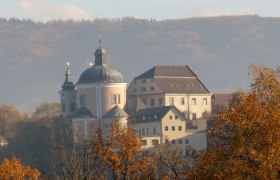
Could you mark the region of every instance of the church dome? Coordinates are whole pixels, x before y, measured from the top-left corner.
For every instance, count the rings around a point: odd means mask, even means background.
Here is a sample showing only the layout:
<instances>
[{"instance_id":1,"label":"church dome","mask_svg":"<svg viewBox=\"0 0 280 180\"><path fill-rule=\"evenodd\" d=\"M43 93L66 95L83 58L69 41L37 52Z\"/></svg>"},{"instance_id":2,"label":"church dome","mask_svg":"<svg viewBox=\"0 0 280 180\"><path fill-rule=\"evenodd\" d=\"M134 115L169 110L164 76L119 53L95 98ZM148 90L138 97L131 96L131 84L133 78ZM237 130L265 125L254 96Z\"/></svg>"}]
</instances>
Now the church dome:
<instances>
[{"instance_id":1,"label":"church dome","mask_svg":"<svg viewBox=\"0 0 280 180\"><path fill-rule=\"evenodd\" d=\"M121 73L115 69L111 67L107 64L106 53L105 49L101 48L101 45L95 52L95 64L91 67L84 71L81 75L77 84L81 84L98 83L124 83L124 81L123 77Z\"/></svg>"}]
</instances>

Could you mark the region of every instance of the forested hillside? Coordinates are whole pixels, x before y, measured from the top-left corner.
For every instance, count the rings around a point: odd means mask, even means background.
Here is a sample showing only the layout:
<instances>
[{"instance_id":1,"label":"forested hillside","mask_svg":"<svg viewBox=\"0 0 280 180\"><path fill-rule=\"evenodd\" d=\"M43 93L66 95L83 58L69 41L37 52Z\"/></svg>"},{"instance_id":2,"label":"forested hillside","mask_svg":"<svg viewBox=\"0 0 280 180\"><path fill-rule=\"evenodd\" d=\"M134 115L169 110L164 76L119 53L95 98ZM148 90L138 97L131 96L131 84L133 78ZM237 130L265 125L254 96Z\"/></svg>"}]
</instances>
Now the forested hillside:
<instances>
[{"instance_id":1,"label":"forested hillside","mask_svg":"<svg viewBox=\"0 0 280 180\"><path fill-rule=\"evenodd\" d=\"M265 64L272 67L279 66L280 48L280 18L263 18L256 16L240 16L236 17L196 18L191 19L156 21L152 20L142 20L129 18L109 20L105 19L98 19L93 22L89 21L78 22L68 21L54 21L45 23L35 22L28 20L6 19L0 19L0 103L16 104L21 110L28 111L44 101L58 101L59 97L57 93L64 79L65 67L65 62L70 61L73 78L76 83L83 70L87 68L89 61L94 59L93 53L98 46L98 39L102 36L103 46L107 51L109 63L121 72L129 84L134 76L135 77L155 65L189 65L212 92L233 91L239 88L246 89L249 79L247 75L249 64Z\"/></svg>"}]
</instances>

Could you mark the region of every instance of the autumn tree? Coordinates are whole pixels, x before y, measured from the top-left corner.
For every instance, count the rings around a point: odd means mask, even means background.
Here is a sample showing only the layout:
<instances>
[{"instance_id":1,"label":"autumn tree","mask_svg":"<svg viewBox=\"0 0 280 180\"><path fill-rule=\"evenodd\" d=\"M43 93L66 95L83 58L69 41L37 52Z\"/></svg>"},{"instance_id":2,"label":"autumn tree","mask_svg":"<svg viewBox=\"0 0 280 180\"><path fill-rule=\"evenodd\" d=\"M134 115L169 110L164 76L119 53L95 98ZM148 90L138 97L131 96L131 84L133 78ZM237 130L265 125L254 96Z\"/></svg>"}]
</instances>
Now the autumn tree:
<instances>
[{"instance_id":1,"label":"autumn tree","mask_svg":"<svg viewBox=\"0 0 280 180\"><path fill-rule=\"evenodd\" d=\"M34 113L35 116L44 117L49 117L47 118L54 117L58 117L60 114L60 107L59 103L51 103L45 102L36 107L36 109Z\"/></svg>"},{"instance_id":2,"label":"autumn tree","mask_svg":"<svg viewBox=\"0 0 280 180\"><path fill-rule=\"evenodd\" d=\"M162 179L166 178L171 179L186 179L188 176L191 169L190 165L189 164L190 158L183 155L182 149L178 147L175 147L169 142L162 144L156 146L153 151L154 157L154 159L158 162L157 165L157 169L159 178ZM193 150L189 147L190 148L186 148L186 151L190 151Z\"/></svg>"},{"instance_id":3,"label":"autumn tree","mask_svg":"<svg viewBox=\"0 0 280 180\"><path fill-rule=\"evenodd\" d=\"M53 131L51 137L51 147L53 163L53 174L55 178L64 179L84 179L82 180L91 179L106 179L106 174L104 168L100 165L99 158L93 153L92 148L90 141L84 138L83 134L75 134L76 139L74 141L74 136L72 127L71 122L67 122L59 121Z\"/></svg>"},{"instance_id":4,"label":"autumn tree","mask_svg":"<svg viewBox=\"0 0 280 180\"><path fill-rule=\"evenodd\" d=\"M0 135L10 138L14 136L15 134L15 123L19 121L21 117L21 113L19 111L15 106L11 105L7 105L3 104L4 105L0 105Z\"/></svg>"},{"instance_id":5,"label":"autumn tree","mask_svg":"<svg viewBox=\"0 0 280 180\"><path fill-rule=\"evenodd\" d=\"M145 156L142 154L140 137L136 136L133 127L129 124L127 128L123 128L116 122L112 122L110 125L110 134L108 137L104 137L101 131L98 132L96 137L91 140L93 151L99 158L100 162L102 166L106 167L107 171L112 174L113 179L130 179L134 178L143 179L150 179L154 178L155 172L155 165L153 161L153 158L149 156Z\"/></svg>"},{"instance_id":6,"label":"autumn tree","mask_svg":"<svg viewBox=\"0 0 280 180\"><path fill-rule=\"evenodd\" d=\"M40 172L36 169L32 169L28 166L25 166L21 164L20 160L13 156L11 160L5 159L3 161L1 165L0 163L0 179L3 180L8 180L12 179L21 180L27 179L34 180L38 179L40 176Z\"/></svg>"},{"instance_id":7,"label":"autumn tree","mask_svg":"<svg viewBox=\"0 0 280 180\"><path fill-rule=\"evenodd\" d=\"M251 90L247 93L239 93L232 99L228 109L222 111L216 118L212 120L212 128L210 132L212 147L203 153L201 157L195 162L195 167L191 178L196 179L279 179L280 165L280 85L279 81L280 73L278 70L274 70L264 66L250 66L252 79Z\"/></svg>"}]
</instances>

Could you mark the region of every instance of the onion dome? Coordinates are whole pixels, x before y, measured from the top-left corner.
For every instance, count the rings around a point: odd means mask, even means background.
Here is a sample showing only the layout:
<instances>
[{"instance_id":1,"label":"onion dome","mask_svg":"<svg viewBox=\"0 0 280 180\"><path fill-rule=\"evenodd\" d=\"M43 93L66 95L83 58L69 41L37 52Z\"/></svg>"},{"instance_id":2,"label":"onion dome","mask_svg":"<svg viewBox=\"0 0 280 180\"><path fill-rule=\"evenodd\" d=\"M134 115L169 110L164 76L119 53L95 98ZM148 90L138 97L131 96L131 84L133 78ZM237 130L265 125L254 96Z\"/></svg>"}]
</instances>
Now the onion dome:
<instances>
[{"instance_id":1,"label":"onion dome","mask_svg":"<svg viewBox=\"0 0 280 180\"><path fill-rule=\"evenodd\" d=\"M67 69L65 75L65 80L62 86L62 90L67 91L67 90L70 91L75 89L75 85L73 83L71 79L71 74L69 69L70 63L68 62L65 64L67 65Z\"/></svg>"},{"instance_id":2,"label":"onion dome","mask_svg":"<svg viewBox=\"0 0 280 180\"><path fill-rule=\"evenodd\" d=\"M121 73L115 69L109 66L107 63L106 51L100 46L95 52L95 64L91 67L84 71L81 75L77 84L100 83L124 83L124 81L123 77ZM101 44L101 41L98 42Z\"/></svg>"}]
</instances>

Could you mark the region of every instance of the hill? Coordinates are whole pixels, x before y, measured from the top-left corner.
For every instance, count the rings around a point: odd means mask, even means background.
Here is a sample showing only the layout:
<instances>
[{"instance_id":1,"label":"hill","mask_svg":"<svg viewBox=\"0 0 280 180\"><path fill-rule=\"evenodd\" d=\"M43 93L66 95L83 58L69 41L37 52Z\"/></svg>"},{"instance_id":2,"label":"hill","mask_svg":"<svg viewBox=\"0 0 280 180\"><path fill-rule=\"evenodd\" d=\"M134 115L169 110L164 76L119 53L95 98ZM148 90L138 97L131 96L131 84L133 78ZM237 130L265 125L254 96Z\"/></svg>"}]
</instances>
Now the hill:
<instances>
[{"instance_id":1,"label":"hill","mask_svg":"<svg viewBox=\"0 0 280 180\"><path fill-rule=\"evenodd\" d=\"M135 77L155 65L184 65L188 64L212 92L224 92L233 91L238 88L247 89L249 80L248 75L248 67L251 63L256 64L266 64L272 67L278 67L280 54L280 18L266 18L255 16L237 16L233 17L195 18L188 19L159 21L128 18L110 20L106 19L97 19L93 22L89 21L76 22L72 21L53 21L45 23L35 22L28 20L8 19L0 18L0 85L1 89L0 102L14 104L24 111L30 111L43 101L59 101L58 91L64 80L65 62L70 60L72 76L75 82L78 80L79 76L88 66L89 61L94 59L94 52L98 45L98 39L102 35L103 47L107 50L109 63L121 72L129 84L134 76Z\"/></svg>"}]
</instances>

